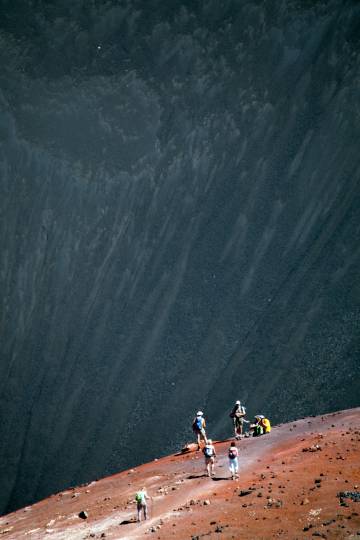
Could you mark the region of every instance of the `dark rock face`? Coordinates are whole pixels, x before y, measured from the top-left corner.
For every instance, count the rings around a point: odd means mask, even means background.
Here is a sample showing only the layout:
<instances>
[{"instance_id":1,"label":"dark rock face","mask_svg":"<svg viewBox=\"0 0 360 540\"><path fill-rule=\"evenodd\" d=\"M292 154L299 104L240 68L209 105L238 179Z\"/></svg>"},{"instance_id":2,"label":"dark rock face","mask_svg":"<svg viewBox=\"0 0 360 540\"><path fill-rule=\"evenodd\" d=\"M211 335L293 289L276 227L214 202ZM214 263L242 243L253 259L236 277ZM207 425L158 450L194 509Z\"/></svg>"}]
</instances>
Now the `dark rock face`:
<instances>
[{"instance_id":1,"label":"dark rock face","mask_svg":"<svg viewBox=\"0 0 360 540\"><path fill-rule=\"evenodd\" d=\"M244 399L250 413L264 412L274 421L359 405L360 175L359 37L360 7L358 2L244 1L115 2L42 0L21 3L3 0L0 39L0 159L1 423L1 511L9 511L60 489L178 449L191 437L191 417L199 406L208 414L208 433L214 437L232 433L228 413L235 399Z\"/></svg>"}]
</instances>

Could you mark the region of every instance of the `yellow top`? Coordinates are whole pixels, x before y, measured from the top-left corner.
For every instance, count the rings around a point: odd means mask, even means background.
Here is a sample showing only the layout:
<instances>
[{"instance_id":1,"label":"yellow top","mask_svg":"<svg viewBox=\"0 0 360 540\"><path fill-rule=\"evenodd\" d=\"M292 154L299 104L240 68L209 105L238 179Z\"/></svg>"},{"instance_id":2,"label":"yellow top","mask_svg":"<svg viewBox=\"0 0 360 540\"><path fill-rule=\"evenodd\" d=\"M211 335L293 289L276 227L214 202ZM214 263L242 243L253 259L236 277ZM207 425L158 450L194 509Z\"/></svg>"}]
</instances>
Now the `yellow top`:
<instances>
[{"instance_id":1,"label":"yellow top","mask_svg":"<svg viewBox=\"0 0 360 540\"><path fill-rule=\"evenodd\" d=\"M263 418L265 419L262 419L262 423L265 433L267 433L271 432L271 426L270 422L267 418Z\"/></svg>"}]
</instances>

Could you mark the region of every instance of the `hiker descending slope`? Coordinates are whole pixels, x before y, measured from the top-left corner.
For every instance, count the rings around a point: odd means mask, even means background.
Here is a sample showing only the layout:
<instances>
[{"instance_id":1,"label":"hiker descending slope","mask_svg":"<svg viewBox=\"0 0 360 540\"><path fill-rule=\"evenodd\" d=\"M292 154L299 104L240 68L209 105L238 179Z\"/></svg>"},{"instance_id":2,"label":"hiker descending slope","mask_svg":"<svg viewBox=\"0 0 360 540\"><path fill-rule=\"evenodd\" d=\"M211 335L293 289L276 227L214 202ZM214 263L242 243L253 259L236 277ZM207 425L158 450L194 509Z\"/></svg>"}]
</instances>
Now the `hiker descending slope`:
<instances>
[{"instance_id":1,"label":"hiker descending slope","mask_svg":"<svg viewBox=\"0 0 360 540\"><path fill-rule=\"evenodd\" d=\"M232 418L233 422L235 438L240 439L243 434L244 423L249 423L246 419L245 421L246 410L239 400L237 400L229 416Z\"/></svg>"},{"instance_id":2,"label":"hiker descending slope","mask_svg":"<svg viewBox=\"0 0 360 540\"><path fill-rule=\"evenodd\" d=\"M201 448L201 440L203 440L207 445L207 439L205 429L206 425L205 420L203 416L203 412L202 411L198 411L193 421L192 428L197 437L198 450L202 449Z\"/></svg>"},{"instance_id":3,"label":"hiker descending slope","mask_svg":"<svg viewBox=\"0 0 360 540\"><path fill-rule=\"evenodd\" d=\"M137 521L140 522L141 520L142 512L144 516L145 521L146 520L148 516L147 507L147 501L150 497L147 494L145 487L143 487L142 490L137 492L135 496L135 500L137 504Z\"/></svg>"},{"instance_id":4,"label":"hiker descending slope","mask_svg":"<svg viewBox=\"0 0 360 540\"><path fill-rule=\"evenodd\" d=\"M216 452L211 439L208 439L208 440L204 448L203 447L203 451L205 458L205 464L208 476L210 477L213 475L214 471L214 465L216 454Z\"/></svg>"},{"instance_id":5,"label":"hiker descending slope","mask_svg":"<svg viewBox=\"0 0 360 540\"><path fill-rule=\"evenodd\" d=\"M230 446L228 452L229 464L229 468L231 475L232 480L239 477L238 476L238 451L236 447L236 443L237 442L233 441Z\"/></svg>"}]
</instances>

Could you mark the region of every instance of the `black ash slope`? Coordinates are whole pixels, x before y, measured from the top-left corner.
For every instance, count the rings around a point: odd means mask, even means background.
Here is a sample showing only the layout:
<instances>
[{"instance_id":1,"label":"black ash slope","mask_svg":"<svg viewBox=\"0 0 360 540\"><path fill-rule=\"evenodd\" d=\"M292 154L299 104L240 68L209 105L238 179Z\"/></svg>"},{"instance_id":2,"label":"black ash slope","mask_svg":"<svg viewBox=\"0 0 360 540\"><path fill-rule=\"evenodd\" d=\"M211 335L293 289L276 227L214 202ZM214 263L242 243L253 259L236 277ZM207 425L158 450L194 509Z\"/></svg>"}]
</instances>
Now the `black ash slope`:
<instances>
[{"instance_id":1,"label":"black ash slope","mask_svg":"<svg viewBox=\"0 0 360 540\"><path fill-rule=\"evenodd\" d=\"M220 1L167 3L156 1L90 2L34 1L1 1L0 63L1 157L0 232L1 350L0 407L1 511L17 508L52 492L168 452L188 438L191 415L199 406L207 411L212 435L224 436L228 421L226 411L236 398L243 397L252 413L264 411L277 421L358 405L359 355L360 172L359 39L360 7L357 2L250 2Z\"/></svg>"}]
</instances>

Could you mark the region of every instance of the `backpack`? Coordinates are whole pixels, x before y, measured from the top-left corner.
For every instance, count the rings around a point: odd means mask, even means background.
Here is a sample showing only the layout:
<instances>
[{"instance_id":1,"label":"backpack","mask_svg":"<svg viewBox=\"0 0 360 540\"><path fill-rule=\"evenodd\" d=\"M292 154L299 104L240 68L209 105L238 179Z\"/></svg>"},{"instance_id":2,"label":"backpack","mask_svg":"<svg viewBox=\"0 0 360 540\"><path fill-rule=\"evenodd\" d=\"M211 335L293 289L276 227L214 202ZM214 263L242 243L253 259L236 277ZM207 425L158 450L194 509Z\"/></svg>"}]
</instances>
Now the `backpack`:
<instances>
[{"instance_id":1,"label":"backpack","mask_svg":"<svg viewBox=\"0 0 360 540\"><path fill-rule=\"evenodd\" d=\"M212 457L213 455L213 448L210 446L205 446L204 451L205 456L208 457Z\"/></svg>"},{"instance_id":2,"label":"backpack","mask_svg":"<svg viewBox=\"0 0 360 540\"><path fill-rule=\"evenodd\" d=\"M240 406L240 407L235 410L234 408L233 412L229 415L233 418L241 418L245 416L246 414L246 409L244 406Z\"/></svg>"},{"instance_id":3,"label":"backpack","mask_svg":"<svg viewBox=\"0 0 360 540\"><path fill-rule=\"evenodd\" d=\"M196 417L196 418L193 425L194 429L199 430L201 430L203 426L202 417Z\"/></svg>"},{"instance_id":4,"label":"backpack","mask_svg":"<svg viewBox=\"0 0 360 540\"><path fill-rule=\"evenodd\" d=\"M135 500L138 504L142 504L144 499L143 492L137 492L135 496Z\"/></svg>"},{"instance_id":5,"label":"backpack","mask_svg":"<svg viewBox=\"0 0 360 540\"><path fill-rule=\"evenodd\" d=\"M237 457L235 449L230 448L228 453L228 457L231 459L235 459Z\"/></svg>"}]
</instances>

